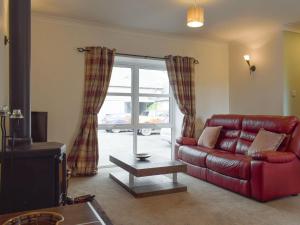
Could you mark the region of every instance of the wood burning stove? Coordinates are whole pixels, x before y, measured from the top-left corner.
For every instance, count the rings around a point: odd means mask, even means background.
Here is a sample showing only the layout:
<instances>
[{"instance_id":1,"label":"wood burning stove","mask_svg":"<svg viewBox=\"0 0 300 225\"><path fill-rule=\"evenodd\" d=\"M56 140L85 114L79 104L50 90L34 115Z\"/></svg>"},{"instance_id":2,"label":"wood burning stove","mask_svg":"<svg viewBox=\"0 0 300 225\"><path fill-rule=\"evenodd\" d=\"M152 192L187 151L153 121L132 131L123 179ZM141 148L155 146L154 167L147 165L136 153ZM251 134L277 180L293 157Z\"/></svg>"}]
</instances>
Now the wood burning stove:
<instances>
[{"instance_id":1,"label":"wood burning stove","mask_svg":"<svg viewBox=\"0 0 300 225\"><path fill-rule=\"evenodd\" d=\"M66 164L65 145L58 143L35 143L25 147L17 147L13 152L9 150L5 152L0 153L1 171L0 214L21 211L43 208L58 206L64 202L67 194L66 169Z\"/></svg>"},{"instance_id":2,"label":"wood burning stove","mask_svg":"<svg viewBox=\"0 0 300 225\"><path fill-rule=\"evenodd\" d=\"M9 25L10 81L10 109L20 109L25 117L18 124L12 121L10 124L10 132L14 132L16 142L14 148L9 147L4 151L0 153L1 176L0 177L0 214L19 211L58 206L63 202L66 197L67 188L66 179L66 154L65 145L60 143L32 143L31 136L30 81L30 62L31 34L31 0L9 0Z\"/></svg>"}]
</instances>

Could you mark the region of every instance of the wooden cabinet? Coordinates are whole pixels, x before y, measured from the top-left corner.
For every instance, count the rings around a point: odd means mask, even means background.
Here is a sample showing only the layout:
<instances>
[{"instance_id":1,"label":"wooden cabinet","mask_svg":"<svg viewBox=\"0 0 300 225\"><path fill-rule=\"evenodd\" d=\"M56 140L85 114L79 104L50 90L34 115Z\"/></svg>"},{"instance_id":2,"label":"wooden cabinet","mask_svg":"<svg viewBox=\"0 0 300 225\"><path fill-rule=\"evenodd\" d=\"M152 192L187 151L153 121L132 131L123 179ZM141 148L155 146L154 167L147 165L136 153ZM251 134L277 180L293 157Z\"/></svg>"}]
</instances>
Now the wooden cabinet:
<instances>
[{"instance_id":1,"label":"wooden cabinet","mask_svg":"<svg viewBox=\"0 0 300 225\"><path fill-rule=\"evenodd\" d=\"M0 214L20 211L31 210L40 208L53 207L58 206L66 196L66 162L65 145L58 143L34 143L32 145L15 149L13 152L8 150L6 153L0 153L1 167L0 212Z\"/></svg>"}]
</instances>

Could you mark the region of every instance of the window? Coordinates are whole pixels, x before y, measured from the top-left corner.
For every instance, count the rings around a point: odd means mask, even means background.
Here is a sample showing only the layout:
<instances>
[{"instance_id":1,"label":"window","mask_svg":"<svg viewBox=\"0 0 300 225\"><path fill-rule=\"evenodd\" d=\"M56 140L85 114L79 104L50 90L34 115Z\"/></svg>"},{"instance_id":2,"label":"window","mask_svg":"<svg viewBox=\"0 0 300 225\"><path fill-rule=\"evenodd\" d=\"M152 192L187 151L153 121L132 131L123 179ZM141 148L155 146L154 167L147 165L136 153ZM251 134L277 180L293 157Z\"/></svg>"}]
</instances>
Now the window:
<instances>
[{"instance_id":1,"label":"window","mask_svg":"<svg viewBox=\"0 0 300 225\"><path fill-rule=\"evenodd\" d=\"M108 93L131 93L131 75L132 71L131 68L121 67L113 67L113 69L110 84L108 91Z\"/></svg>"},{"instance_id":2,"label":"window","mask_svg":"<svg viewBox=\"0 0 300 225\"><path fill-rule=\"evenodd\" d=\"M99 148L100 166L110 165L109 158L109 154L120 153L124 153L128 154L145 152L167 158L171 158L171 151L173 127L173 112L174 100L170 90L168 77L165 62L163 61L124 57L116 57L107 96L98 116L99 130Z\"/></svg>"}]
</instances>

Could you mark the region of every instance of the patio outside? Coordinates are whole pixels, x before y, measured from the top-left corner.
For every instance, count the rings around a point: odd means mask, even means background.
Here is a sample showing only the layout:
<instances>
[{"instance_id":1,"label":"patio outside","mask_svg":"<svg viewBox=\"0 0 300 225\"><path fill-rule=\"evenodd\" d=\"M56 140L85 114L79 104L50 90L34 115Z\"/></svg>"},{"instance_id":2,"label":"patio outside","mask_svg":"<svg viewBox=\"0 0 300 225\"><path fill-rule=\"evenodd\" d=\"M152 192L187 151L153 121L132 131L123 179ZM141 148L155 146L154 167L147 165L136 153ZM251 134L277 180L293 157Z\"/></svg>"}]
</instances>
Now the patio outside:
<instances>
[{"instance_id":1,"label":"patio outside","mask_svg":"<svg viewBox=\"0 0 300 225\"><path fill-rule=\"evenodd\" d=\"M108 132L104 130L98 130L99 150L99 163L100 167L105 166L114 165L109 162L109 155L112 154L124 153L129 154L133 154L133 131L122 131L118 133L114 133ZM171 137L170 128L164 128L151 135L147 136L139 135L137 136L138 140L137 141L138 145L137 150L138 148L138 153L144 153L144 152L148 153L168 159L171 159L171 142L170 144Z\"/></svg>"}]
</instances>

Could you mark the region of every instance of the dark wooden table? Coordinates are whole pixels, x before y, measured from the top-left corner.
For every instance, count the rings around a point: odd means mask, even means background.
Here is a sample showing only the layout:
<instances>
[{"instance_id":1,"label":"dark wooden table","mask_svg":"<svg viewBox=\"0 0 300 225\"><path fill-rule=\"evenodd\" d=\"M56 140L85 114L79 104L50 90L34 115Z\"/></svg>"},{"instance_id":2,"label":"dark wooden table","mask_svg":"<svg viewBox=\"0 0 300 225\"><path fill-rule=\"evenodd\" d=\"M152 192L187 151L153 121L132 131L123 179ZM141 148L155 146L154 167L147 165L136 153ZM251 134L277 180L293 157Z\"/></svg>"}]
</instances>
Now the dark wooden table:
<instances>
[{"instance_id":1,"label":"dark wooden table","mask_svg":"<svg viewBox=\"0 0 300 225\"><path fill-rule=\"evenodd\" d=\"M64 206L31 211L29 212L39 211L56 212L62 214L64 217L64 221L60 224L63 225L81 225L85 224L94 225L112 225L112 223L100 206L95 200L94 201L86 203L71 205ZM2 224L6 221L11 218L19 215L24 213L26 212L20 212L16 213L3 215L0 215L0 224Z\"/></svg>"},{"instance_id":2,"label":"dark wooden table","mask_svg":"<svg viewBox=\"0 0 300 225\"><path fill-rule=\"evenodd\" d=\"M125 171L110 173L110 177L119 184L123 187L135 197L144 197L156 195L173 193L178 192L187 191L187 187L177 181L177 172L186 172L187 166L183 163L178 161L170 160L166 160L162 158L153 156L148 159L144 161L140 161L133 155L121 155L110 155L110 161L125 170ZM172 174L173 179L171 179L161 174ZM140 177L136 180L135 177Z\"/></svg>"}]
</instances>

